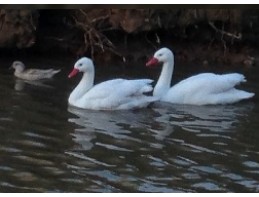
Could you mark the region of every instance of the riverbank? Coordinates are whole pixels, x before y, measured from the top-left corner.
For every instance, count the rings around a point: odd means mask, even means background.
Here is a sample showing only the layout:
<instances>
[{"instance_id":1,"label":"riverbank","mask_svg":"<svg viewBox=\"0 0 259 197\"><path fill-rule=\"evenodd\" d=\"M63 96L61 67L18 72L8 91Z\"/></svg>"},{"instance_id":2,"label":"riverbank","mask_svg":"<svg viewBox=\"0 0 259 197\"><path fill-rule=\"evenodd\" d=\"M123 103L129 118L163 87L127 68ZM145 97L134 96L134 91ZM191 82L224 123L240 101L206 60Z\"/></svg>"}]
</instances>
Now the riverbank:
<instances>
[{"instance_id":1,"label":"riverbank","mask_svg":"<svg viewBox=\"0 0 259 197\"><path fill-rule=\"evenodd\" d=\"M259 14L256 10L246 9L92 9L87 9L0 9L0 15L1 26L0 37L0 46L1 54L14 56L18 54L38 54L54 56L58 54L62 54L76 58L83 56L89 56L100 62L116 60L128 63L146 60L158 48L165 46L171 48L175 54L177 62L184 63L192 62L206 66L214 64L235 65L242 65L248 67L255 65L258 61L254 57L257 51L259 36Z\"/></svg>"}]
</instances>

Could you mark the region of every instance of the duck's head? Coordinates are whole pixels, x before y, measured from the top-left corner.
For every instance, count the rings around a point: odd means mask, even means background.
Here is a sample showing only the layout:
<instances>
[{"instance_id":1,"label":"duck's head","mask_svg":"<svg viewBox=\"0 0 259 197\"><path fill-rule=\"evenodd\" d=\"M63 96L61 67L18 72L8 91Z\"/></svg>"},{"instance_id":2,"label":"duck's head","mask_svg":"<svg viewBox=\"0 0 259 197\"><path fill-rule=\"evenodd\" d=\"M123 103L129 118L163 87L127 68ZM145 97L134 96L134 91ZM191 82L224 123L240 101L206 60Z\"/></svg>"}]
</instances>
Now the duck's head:
<instances>
[{"instance_id":1,"label":"duck's head","mask_svg":"<svg viewBox=\"0 0 259 197\"><path fill-rule=\"evenodd\" d=\"M86 73L84 72L89 72L89 73L94 71L94 67L93 63L91 59L86 57L82 57L84 58L79 59L75 64L73 69L68 76L70 78L74 77L76 75L80 72Z\"/></svg>"},{"instance_id":2,"label":"duck's head","mask_svg":"<svg viewBox=\"0 0 259 197\"><path fill-rule=\"evenodd\" d=\"M25 66L23 62L19 61L14 61L11 66L10 69L15 69L16 72L23 72L25 68Z\"/></svg>"},{"instance_id":3,"label":"duck's head","mask_svg":"<svg viewBox=\"0 0 259 197\"><path fill-rule=\"evenodd\" d=\"M162 48L157 51L156 51L154 55L146 64L147 67L154 66L158 64L159 63L164 63L170 61L174 61L174 56L171 50L167 48Z\"/></svg>"}]
</instances>

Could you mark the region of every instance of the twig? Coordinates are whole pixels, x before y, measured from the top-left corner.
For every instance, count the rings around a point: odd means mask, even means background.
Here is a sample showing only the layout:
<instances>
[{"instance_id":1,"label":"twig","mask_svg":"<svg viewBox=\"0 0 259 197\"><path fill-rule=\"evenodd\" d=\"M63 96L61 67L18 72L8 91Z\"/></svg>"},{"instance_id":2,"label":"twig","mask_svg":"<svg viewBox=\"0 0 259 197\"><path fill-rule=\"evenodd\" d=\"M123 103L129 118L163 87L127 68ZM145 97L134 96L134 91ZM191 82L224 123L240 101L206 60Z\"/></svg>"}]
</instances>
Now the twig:
<instances>
[{"instance_id":1,"label":"twig","mask_svg":"<svg viewBox=\"0 0 259 197\"><path fill-rule=\"evenodd\" d=\"M48 39L49 39L61 42L67 41L63 38L54 37L50 36L47 36L43 38Z\"/></svg>"},{"instance_id":2,"label":"twig","mask_svg":"<svg viewBox=\"0 0 259 197\"><path fill-rule=\"evenodd\" d=\"M214 23L210 21L208 22L211 27L217 32L219 32L223 35L226 35L232 38L234 38L240 40L242 39L242 34L240 33L237 34L239 35L232 34L234 33L227 32L223 30L218 29L214 24Z\"/></svg>"},{"instance_id":3,"label":"twig","mask_svg":"<svg viewBox=\"0 0 259 197\"><path fill-rule=\"evenodd\" d=\"M91 22L91 23L95 23L95 22L100 20L104 20L110 17L108 16L110 15L105 15L107 16L104 16L92 19Z\"/></svg>"},{"instance_id":4,"label":"twig","mask_svg":"<svg viewBox=\"0 0 259 197\"><path fill-rule=\"evenodd\" d=\"M33 21L33 17L31 12L30 17L30 22L31 24L34 29L35 32L37 28L35 25Z\"/></svg>"},{"instance_id":5,"label":"twig","mask_svg":"<svg viewBox=\"0 0 259 197\"><path fill-rule=\"evenodd\" d=\"M159 44L161 44L160 38L159 37L157 33L155 33L156 38L156 42Z\"/></svg>"},{"instance_id":6,"label":"twig","mask_svg":"<svg viewBox=\"0 0 259 197\"><path fill-rule=\"evenodd\" d=\"M108 15L101 17L95 19L89 20L88 15L81 9L80 8L80 13L83 14L84 18L83 21L78 21L78 19L74 16L72 16L75 22L75 24L79 29L83 30L84 34L84 40L85 50L90 49L91 53L91 57L94 58L95 47L96 47L100 48L103 52L106 50L108 50L117 55L121 56L119 53L114 50L115 47L111 41L103 34L102 34L100 30L98 31L95 26L94 23L100 20L104 20L109 17Z\"/></svg>"},{"instance_id":7,"label":"twig","mask_svg":"<svg viewBox=\"0 0 259 197\"><path fill-rule=\"evenodd\" d=\"M88 19L88 15L81 9L78 10L87 18L85 19ZM88 20L88 22L89 22L89 21Z\"/></svg>"},{"instance_id":8,"label":"twig","mask_svg":"<svg viewBox=\"0 0 259 197\"><path fill-rule=\"evenodd\" d=\"M5 16L6 14L5 13L0 15L1 25L0 30L2 30L5 20Z\"/></svg>"},{"instance_id":9,"label":"twig","mask_svg":"<svg viewBox=\"0 0 259 197\"><path fill-rule=\"evenodd\" d=\"M224 39L224 34L221 34L221 40L223 44L224 50L224 56L225 58L227 48L226 43L226 41ZM224 24L223 22L222 29L221 31L223 32L224 30ZM232 38L233 40L233 37Z\"/></svg>"},{"instance_id":10,"label":"twig","mask_svg":"<svg viewBox=\"0 0 259 197\"><path fill-rule=\"evenodd\" d=\"M152 41L149 40L147 36L148 33L145 34L145 39L154 49L158 49L157 48L152 42Z\"/></svg>"}]
</instances>

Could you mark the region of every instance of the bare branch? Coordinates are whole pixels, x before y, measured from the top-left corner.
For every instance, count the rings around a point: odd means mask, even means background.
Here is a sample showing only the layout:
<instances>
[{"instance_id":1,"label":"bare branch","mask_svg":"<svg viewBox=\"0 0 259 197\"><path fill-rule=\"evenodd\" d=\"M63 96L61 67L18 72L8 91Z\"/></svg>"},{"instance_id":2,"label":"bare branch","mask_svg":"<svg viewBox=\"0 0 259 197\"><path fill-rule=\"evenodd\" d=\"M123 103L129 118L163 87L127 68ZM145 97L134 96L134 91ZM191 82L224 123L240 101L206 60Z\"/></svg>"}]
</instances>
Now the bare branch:
<instances>
[{"instance_id":1,"label":"bare branch","mask_svg":"<svg viewBox=\"0 0 259 197\"><path fill-rule=\"evenodd\" d=\"M100 20L104 20L110 17L108 16L110 15L105 15L107 16L103 16L96 18L92 19L91 22L92 23L94 23Z\"/></svg>"},{"instance_id":2,"label":"bare branch","mask_svg":"<svg viewBox=\"0 0 259 197\"><path fill-rule=\"evenodd\" d=\"M225 30L221 30L216 27L213 22L210 21L208 22L211 27L217 32L219 32L223 35L226 35L232 38L234 38L240 40L242 39L242 35L243 34L239 33L236 35L232 33L224 31Z\"/></svg>"},{"instance_id":3,"label":"bare branch","mask_svg":"<svg viewBox=\"0 0 259 197\"><path fill-rule=\"evenodd\" d=\"M122 56L117 52L115 51L115 47L113 43L103 34L102 35L101 30L97 30L96 26L95 28L95 23L98 21L107 19L109 17L108 15L90 20L87 14L84 10L80 9L80 13L84 16L83 19L82 18L80 22L74 15L73 18L75 22L75 26L83 31L84 35L84 40L85 50L90 49L92 59L94 56L95 49L96 47L101 49L104 53L105 50L108 50L117 55Z\"/></svg>"}]
</instances>

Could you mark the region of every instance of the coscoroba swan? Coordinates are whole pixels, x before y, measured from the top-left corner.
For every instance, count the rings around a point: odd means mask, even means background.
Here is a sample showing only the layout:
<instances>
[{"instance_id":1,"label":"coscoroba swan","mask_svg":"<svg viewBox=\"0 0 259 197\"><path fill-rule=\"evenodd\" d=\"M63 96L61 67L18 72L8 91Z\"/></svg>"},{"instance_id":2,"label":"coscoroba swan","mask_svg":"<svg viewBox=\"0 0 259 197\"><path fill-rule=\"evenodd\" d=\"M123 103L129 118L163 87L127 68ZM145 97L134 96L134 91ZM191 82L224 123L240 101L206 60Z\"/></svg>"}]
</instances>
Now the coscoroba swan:
<instances>
[{"instance_id":1,"label":"coscoroba swan","mask_svg":"<svg viewBox=\"0 0 259 197\"><path fill-rule=\"evenodd\" d=\"M250 93L245 91L236 89L234 86L246 81L244 75L238 73L222 74L222 75L211 73L204 73L193 76L181 81L172 87L170 87L174 66L174 56L171 50L167 48L162 48L156 52L152 58L145 65L149 67L156 65L160 62L164 64L159 78L157 83L154 88L153 95L154 96L158 97L160 101L162 101L179 104L205 105L216 104L229 104L237 102L243 99L248 99L254 96L254 93Z\"/></svg>"},{"instance_id":2,"label":"coscoroba swan","mask_svg":"<svg viewBox=\"0 0 259 197\"><path fill-rule=\"evenodd\" d=\"M15 70L14 75L18 78L31 81L45 79L51 78L52 77L59 72L60 72L60 68L59 70L49 69L26 69L24 63L20 61L14 61L11 66L10 68L16 69Z\"/></svg>"},{"instance_id":3,"label":"coscoroba swan","mask_svg":"<svg viewBox=\"0 0 259 197\"><path fill-rule=\"evenodd\" d=\"M148 79L133 80L119 79L115 79L107 81L94 85L94 79L95 71L93 63L91 59L84 57L75 62L74 68L71 72L68 77L70 78L74 76L79 72L83 72L83 77L77 86L72 92L69 97L68 101L70 105L80 108L96 110L121 110L146 107L152 102L158 100L152 96L147 96L143 94L153 90L151 84L154 80Z\"/></svg>"}]
</instances>

